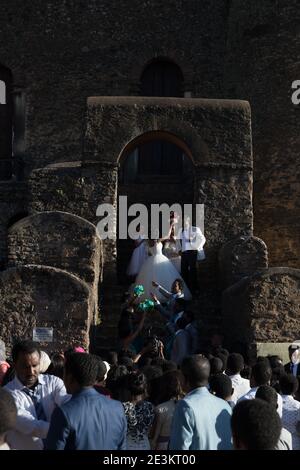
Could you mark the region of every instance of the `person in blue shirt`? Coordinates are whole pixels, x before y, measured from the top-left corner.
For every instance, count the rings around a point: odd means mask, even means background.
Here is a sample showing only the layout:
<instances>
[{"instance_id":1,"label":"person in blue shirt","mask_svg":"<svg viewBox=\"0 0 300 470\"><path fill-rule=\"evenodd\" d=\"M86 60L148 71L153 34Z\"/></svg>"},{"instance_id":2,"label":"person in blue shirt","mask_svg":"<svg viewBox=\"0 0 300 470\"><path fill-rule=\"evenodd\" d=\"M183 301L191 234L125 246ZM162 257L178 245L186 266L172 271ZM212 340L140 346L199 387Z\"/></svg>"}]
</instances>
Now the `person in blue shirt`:
<instances>
[{"instance_id":1,"label":"person in blue shirt","mask_svg":"<svg viewBox=\"0 0 300 470\"><path fill-rule=\"evenodd\" d=\"M71 399L60 407L56 408L52 415L48 434L45 443L45 449L52 450L126 450L127 422L123 408L121 403L98 393L93 387L96 381L98 370L98 361L95 356L84 353L72 353L66 357L64 380L67 391L72 395Z\"/></svg>"},{"instance_id":2,"label":"person in blue shirt","mask_svg":"<svg viewBox=\"0 0 300 470\"><path fill-rule=\"evenodd\" d=\"M169 447L170 450L228 450L232 448L231 435L231 426L230 422L232 412L231 408L227 402L221 399L216 397L209 392L207 387L210 373L210 365L208 360L203 356L199 354L186 357L182 363L181 368L185 381L185 389L190 392L181 400L177 403L173 419Z\"/></svg>"}]
</instances>

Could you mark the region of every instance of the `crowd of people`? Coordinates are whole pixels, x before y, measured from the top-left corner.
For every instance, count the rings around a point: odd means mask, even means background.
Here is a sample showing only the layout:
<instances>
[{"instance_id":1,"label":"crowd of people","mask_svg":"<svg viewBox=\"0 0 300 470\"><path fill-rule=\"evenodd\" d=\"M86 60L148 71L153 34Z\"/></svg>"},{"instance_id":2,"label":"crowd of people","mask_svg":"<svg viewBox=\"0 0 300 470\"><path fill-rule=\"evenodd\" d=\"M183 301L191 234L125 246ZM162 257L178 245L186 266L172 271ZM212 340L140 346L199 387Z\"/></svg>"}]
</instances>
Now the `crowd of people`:
<instances>
[{"instance_id":1,"label":"crowd of people","mask_svg":"<svg viewBox=\"0 0 300 470\"><path fill-rule=\"evenodd\" d=\"M124 297L118 327L118 345L115 351L106 351L100 356L92 354L76 344L65 351L54 351L49 355L39 349L39 344L27 339L16 341L7 359L4 344L0 339L0 449L41 450L172 450L285 450L300 449L300 397L299 392L300 360L300 344L296 342L289 347L290 362L284 365L280 356L258 357L254 364L238 350L229 351L222 345L222 335L215 331L206 345L200 340L201 327L188 302L197 291L195 279L195 263L205 241L201 231L186 221L181 234L179 249L172 233L175 217L172 218L168 238L169 258L162 254L162 239L154 240L149 254L145 253L144 239L141 234L134 250L128 272L136 280ZM153 311L157 312L162 327L158 335L153 325ZM195 249L193 240L198 233L201 244Z\"/></svg>"},{"instance_id":2,"label":"crowd of people","mask_svg":"<svg viewBox=\"0 0 300 470\"><path fill-rule=\"evenodd\" d=\"M284 450L300 449L300 406L297 375L300 353L300 344L292 344L289 350L291 361L284 366L279 356L258 357L256 363L249 367L240 353L230 353L221 346L212 346L211 351L197 351L182 358L179 363L165 357L163 342L155 343L152 337L138 354L127 348L117 351L107 351L106 357L101 358L85 351L79 347L73 347L62 353L54 352L49 356L30 340L19 341L12 347L11 358L6 359L2 344L0 400L0 449L63 450L228 450L232 449L265 450L269 449Z\"/></svg>"}]
</instances>

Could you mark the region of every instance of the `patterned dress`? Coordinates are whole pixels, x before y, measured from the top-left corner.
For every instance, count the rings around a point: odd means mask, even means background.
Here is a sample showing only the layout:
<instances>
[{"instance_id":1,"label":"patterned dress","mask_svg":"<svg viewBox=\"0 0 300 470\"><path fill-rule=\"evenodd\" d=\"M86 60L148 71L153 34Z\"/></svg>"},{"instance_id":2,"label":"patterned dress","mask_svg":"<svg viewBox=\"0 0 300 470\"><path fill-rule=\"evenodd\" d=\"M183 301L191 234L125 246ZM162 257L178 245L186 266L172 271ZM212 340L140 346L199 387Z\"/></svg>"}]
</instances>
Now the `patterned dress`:
<instances>
[{"instance_id":1,"label":"patterned dress","mask_svg":"<svg viewBox=\"0 0 300 470\"><path fill-rule=\"evenodd\" d=\"M153 422L154 418L154 407L151 402L145 401L140 401L135 404L131 402L127 402L123 403L125 413L127 420L127 450L150 450L150 445L148 437L148 434Z\"/></svg>"}]
</instances>

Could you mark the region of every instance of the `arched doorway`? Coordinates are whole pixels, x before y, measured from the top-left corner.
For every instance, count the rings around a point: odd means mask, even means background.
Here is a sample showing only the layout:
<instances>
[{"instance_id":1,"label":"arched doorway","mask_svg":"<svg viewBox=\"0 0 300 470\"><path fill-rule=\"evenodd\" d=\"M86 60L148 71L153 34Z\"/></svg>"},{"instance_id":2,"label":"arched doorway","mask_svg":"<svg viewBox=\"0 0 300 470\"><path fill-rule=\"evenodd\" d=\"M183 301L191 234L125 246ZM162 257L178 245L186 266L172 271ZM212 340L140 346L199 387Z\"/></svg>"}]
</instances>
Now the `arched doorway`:
<instances>
[{"instance_id":1,"label":"arched doorway","mask_svg":"<svg viewBox=\"0 0 300 470\"><path fill-rule=\"evenodd\" d=\"M166 204L170 205L177 203L181 205L194 203L194 165L191 152L183 141L171 133L159 131L153 131L144 134L131 141L125 148L119 158L118 196L127 196L127 206L137 203L143 204L149 209L149 228L150 226L150 204ZM117 267L119 282L126 282L126 270L134 245L132 240L117 240ZM153 146L159 151L152 153ZM167 153L162 150L167 148ZM128 223L132 220L129 216Z\"/></svg>"},{"instance_id":2,"label":"arched doorway","mask_svg":"<svg viewBox=\"0 0 300 470\"><path fill-rule=\"evenodd\" d=\"M12 75L9 69L0 64L0 179L3 180L10 179L12 172L11 162L12 152L12 116L13 112L12 97Z\"/></svg>"}]
</instances>

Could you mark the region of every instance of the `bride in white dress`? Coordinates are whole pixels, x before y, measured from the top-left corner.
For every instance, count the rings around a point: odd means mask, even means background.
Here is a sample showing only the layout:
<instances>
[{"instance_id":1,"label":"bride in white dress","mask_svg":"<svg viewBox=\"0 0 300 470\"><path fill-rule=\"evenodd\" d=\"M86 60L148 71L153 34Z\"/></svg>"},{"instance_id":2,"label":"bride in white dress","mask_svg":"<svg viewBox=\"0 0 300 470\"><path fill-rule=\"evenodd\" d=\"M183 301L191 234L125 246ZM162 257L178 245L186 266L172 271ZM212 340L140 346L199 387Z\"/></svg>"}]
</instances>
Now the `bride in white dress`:
<instances>
[{"instance_id":1,"label":"bride in white dress","mask_svg":"<svg viewBox=\"0 0 300 470\"><path fill-rule=\"evenodd\" d=\"M155 294L159 301L165 301L164 295L160 293L158 289L153 287L152 281L164 286L164 288L170 291L173 283L177 278L182 279L182 278L170 260L162 254L162 239L157 240L149 240L148 243L149 256L143 264L139 273L135 281L135 285L143 285L145 290L143 295L142 295L139 300L150 299L151 292ZM192 296L183 279L183 284L184 300L191 300Z\"/></svg>"}]
</instances>

